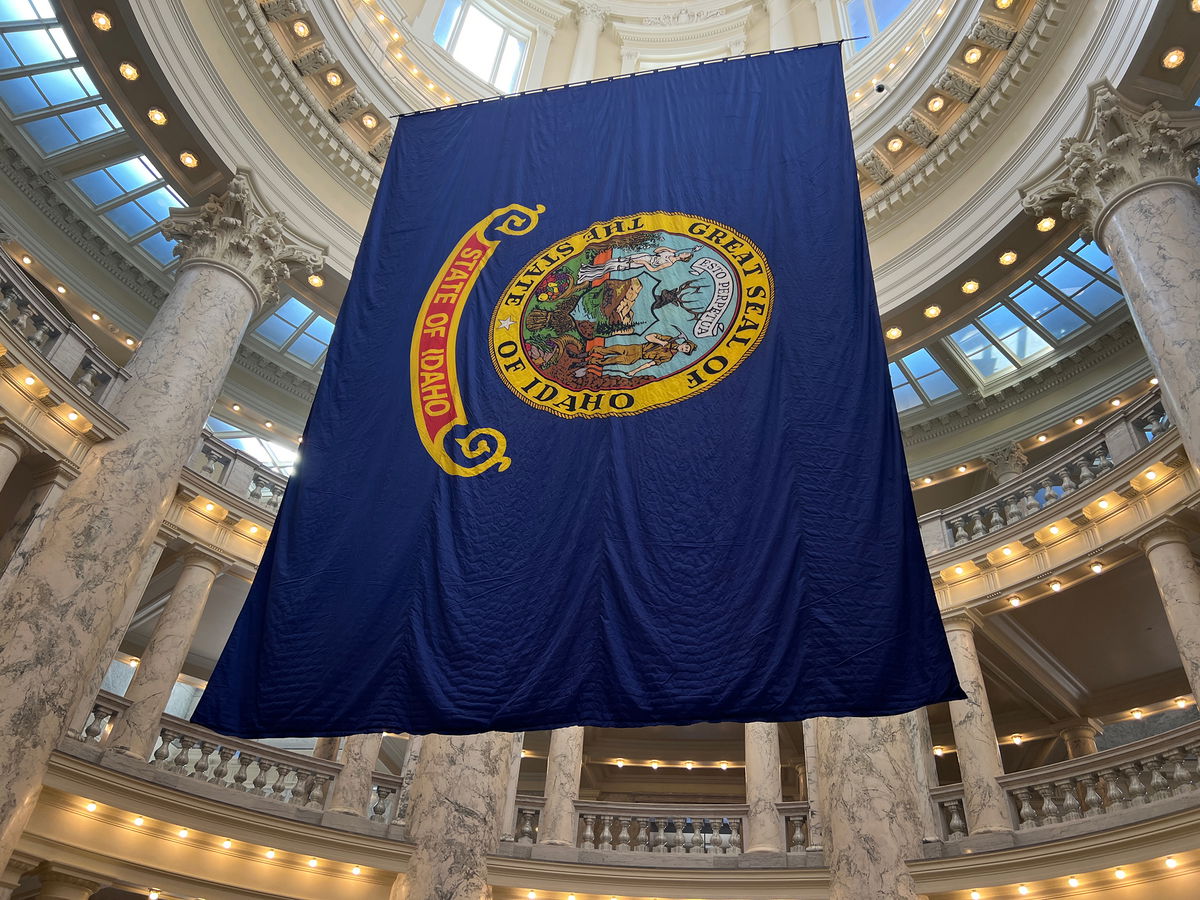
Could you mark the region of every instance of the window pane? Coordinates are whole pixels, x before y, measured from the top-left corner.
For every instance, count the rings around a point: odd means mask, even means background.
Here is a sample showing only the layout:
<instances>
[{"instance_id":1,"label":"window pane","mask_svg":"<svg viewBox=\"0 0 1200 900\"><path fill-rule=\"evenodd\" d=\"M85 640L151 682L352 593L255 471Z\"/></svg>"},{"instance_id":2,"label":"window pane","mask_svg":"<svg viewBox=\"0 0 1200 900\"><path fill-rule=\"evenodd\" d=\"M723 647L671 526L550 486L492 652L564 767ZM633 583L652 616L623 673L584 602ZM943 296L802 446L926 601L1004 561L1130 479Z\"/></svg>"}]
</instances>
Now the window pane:
<instances>
[{"instance_id":1,"label":"window pane","mask_svg":"<svg viewBox=\"0 0 1200 900\"><path fill-rule=\"evenodd\" d=\"M1003 339L1013 334L1025 326L1022 321L1010 308L1003 306L997 306L979 318L997 337Z\"/></svg>"},{"instance_id":2,"label":"window pane","mask_svg":"<svg viewBox=\"0 0 1200 900\"><path fill-rule=\"evenodd\" d=\"M907 383L907 378L896 363L889 363L889 371L891 378L891 385L893 388L901 384Z\"/></svg>"},{"instance_id":3,"label":"window pane","mask_svg":"<svg viewBox=\"0 0 1200 900\"><path fill-rule=\"evenodd\" d=\"M105 213L104 216L115 225L128 237L144 231L155 224L156 220L152 218L134 201L129 201Z\"/></svg>"},{"instance_id":4,"label":"window pane","mask_svg":"<svg viewBox=\"0 0 1200 900\"><path fill-rule=\"evenodd\" d=\"M111 178L106 170L101 169L74 178L73 183L80 188L90 201L95 205L100 205L110 201L122 195L125 191Z\"/></svg>"},{"instance_id":5,"label":"window pane","mask_svg":"<svg viewBox=\"0 0 1200 900\"><path fill-rule=\"evenodd\" d=\"M904 10L912 0L873 0L877 26L881 31L892 23Z\"/></svg>"},{"instance_id":6,"label":"window pane","mask_svg":"<svg viewBox=\"0 0 1200 900\"><path fill-rule=\"evenodd\" d=\"M114 131L117 126L105 115L108 111L107 106L101 105L64 113L61 117L81 142Z\"/></svg>"},{"instance_id":7,"label":"window pane","mask_svg":"<svg viewBox=\"0 0 1200 900\"><path fill-rule=\"evenodd\" d=\"M981 349L991 345L989 339L978 330L975 326L971 325L957 331L952 334L954 340L966 355L970 355Z\"/></svg>"},{"instance_id":8,"label":"window pane","mask_svg":"<svg viewBox=\"0 0 1200 900\"><path fill-rule=\"evenodd\" d=\"M33 29L35 30L8 32L5 37L22 65L31 66L59 60L63 57L54 41L46 29Z\"/></svg>"},{"instance_id":9,"label":"window pane","mask_svg":"<svg viewBox=\"0 0 1200 900\"><path fill-rule=\"evenodd\" d=\"M1089 313L1096 317L1111 308L1123 299L1122 295L1107 284L1100 281L1095 281L1079 293L1075 295L1072 299Z\"/></svg>"},{"instance_id":10,"label":"window pane","mask_svg":"<svg viewBox=\"0 0 1200 900\"><path fill-rule=\"evenodd\" d=\"M39 18L29 0L0 0L0 22L12 22L29 21Z\"/></svg>"},{"instance_id":11,"label":"window pane","mask_svg":"<svg viewBox=\"0 0 1200 900\"><path fill-rule=\"evenodd\" d=\"M990 346L967 358L982 377L989 377L1014 369L1015 365L995 347Z\"/></svg>"},{"instance_id":12,"label":"window pane","mask_svg":"<svg viewBox=\"0 0 1200 900\"><path fill-rule=\"evenodd\" d=\"M139 203L147 213L157 221L161 221L167 217L170 209L184 206L182 201L169 187L161 187L137 199Z\"/></svg>"},{"instance_id":13,"label":"window pane","mask_svg":"<svg viewBox=\"0 0 1200 900\"><path fill-rule=\"evenodd\" d=\"M215 433L231 431L237 431L235 427L211 415L204 426Z\"/></svg>"},{"instance_id":14,"label":"window pane","mask_svg":"<svg viewBox=\"0 0 1200 900\"><path fill-rule=\"evenodd\" d=\"M294 297L290 297L275 314L294 326L299 326L312 314L312 310L300 301Z\"/></svg>"},{"instance_id":15,"label":"window pane","mask_svg":"<svg viewBox=\"0 0 1200 900\"><path fill-rule=\"evenodd\" d=\"M1076 252L1079 256L1103 272L1111 272L1113 268L1112 260L1094 243L1089 243L1079 248Z\"/></svg>"},{"instance_id":16,"label":"window pane","mask_svg":"<svg viewBox=\"0 0 1200 900\"><path fill-rule=\"evenodd\" d=\"M447 45L462 6L462 0L447 0L435 27L434 34L435 41L445 49Z\"/></svg>"},{"instance_id":17,"label":"window pane","mask_svg":"<svg viewBox=\"0 0 1200 900\"><path fill-rule=\"evenodd\" d=\"M957 391L957 386L945 372L939 370L928 376L921 378L918 382L921 389L931 401Z\"/></svg>"},{"instance_id":18,"label":"window pane","mask_svg":"<svg viewBox=\"0 0 1200 900\"><path fill-rule=\"evenodd\" d=\"M1044 272L1045 279L1069 297L1073 295L1092 280L1092 276L1068 260L1064 260Z\"/></svg>"},{"instance_id":19,"label":"window pane","mask_svg":"<svg viewBox=\"0 0 1200 900\"><path fill-rule=\"evenodd\" d=\"M1082 328L1086 323L1077 314L1063 306L1059 306L1040 318L1038 324L1055 338L1060 339Z\"/></svg>"},{"instance_id":20,"label":"window pane","mask_svg":"<svg viewBox=\"0 0 1200 900\"><path fill-rule=\"evenodd\" d=\"M21 126L33 141L44 154L51 154L78 142L76 138L67 128L58 115L47 118L33 121Z\"/></svg>"},{"instance_id":21,"label":"window pane","mask_svg":"<svg viewBox=\"0 0 1200 900\"><path fill-rule=\"evenodd\" d=\"M1049 344L1030 328L1023 327L1008 336L1002 341L1005 347L1020 360L1025 360L1049 348Z\"/></svg>"},{"instance_id":22,"label":"window pane","mask_svg":"<svg viewBox=\"0 0 1200 900\"><path fill-rule=\"evenodd\" d=\"M910 373L918 379L939 369L939 366L927 350L922 348L902 358L903 363Z\"/></svg>"},{"instance_id":23,"label":"window pane","mask_svg":"<svg viewBox=\"0 0 1200 900\"><path fill-rule=\"evenodd\" d=\"M318 316L305 330L305 333L324 343L328 344L332 336L334 328L334 323L322 316Z\"/></svg>"},{"instance_id":24,"label":"window pane","mask_svg":"<svg viewBox=\"0 0 1200 900\"><path fill-rule=\"evenodd\" d=\"M1019 292L1012 295L1011 299L1022 309L1027 313L1036 318L1059 305L1059 300L1039 285L1031 283Z\"/></svg>"},{"instance_id":25,"label":"window pane","mask_svg":"<svg viewBox=\"0 0 1200 900\"><path fill-rule=\"evenodd\" d=\"M294 356L312 366L326 349L326 345L313 339L305 334L301 334L288 349L287 353Z\"/></svg>"},{"instance_id":26,"label":"window pane","mask_svg":"<svg viewBox=\"0 0 1200 900\"><path fill-rule=\"evenodd\" d=\"M869 20L866 5L867 0L849 0L846 7L847 14L850 26L850 37L873 35Z\"/></svg>"},{"instance_id":27,"label":"window pane","mask_svg":"<svg viewBox=\"0 0 1200 900\"><path fill-rule=\"evenodd\" d=\"M471 5L466 11L462 26L454 45L453 52L454 57L475 75L486 80L490 79L504 34L502 26L475 7Z\"/></svg>"},{"instance_id":28,"label":"window pane","mask_svg":"<svg viewBox=\"0 0 1200 900\"><path fill-rule=\"evenodd\" d=\"M13 115L19 115L46 108L48 104L43 96L28 76L14 79L0 81L0 97Z\"/></svg>"},{"instance_id":29,"label":"window pane","mask_svg":"<svg viewBox=\"0 0 1200 900\"><path fill-rule=\"evenodd\" d=\"M156 232L149 237L142 241L139 245L163 266L169 265L174 259L173 251L176 241L168 239L160 232Z\"/></svg>"},{"instance_id":30,"label":"window pane","mask_svg":"<svg viewBox=\"0 0 1200 900\"><path fill-rule=\"evenodd\" d=\"M69 68L32 76L34 81L44 94L51 105L59 105L76 101L86 98L88 93Z\"/></svg>"},{"instance_id":31,"label":"window pane","mask_svg":"<svg viewBox=\"0 0 1200 900\"><path fill-rule=\"evenodd\" d=\"M510 34L506 39L504 50L497 69L497 74L494 82L495 86L503 92L511 92L516 89L520 66L524 51L524 44Z\"/></svg>"},{"instance_id":32,"label":"window pane","mask_svg":"<svg viewBox=\"0 0 1200 900\"><path fill-rule=\"evenodd\" d=\"M256 334L278 347L283 345L295 332L295 327L283 321L277 316L271 316L256 329Z\"/></svg>"},{"instance_id":33,"label":"window pane","mask_svg":"<svg viewBox=\"0 0 1200 900\"><path fill-rule=\"evenodd\" d=\"M160 177L158 173L149 163L146 157L142 156L109 166L107 170L125 192L133 191L146 185Z\"/></svg>"},{"instance_id":34,"label":"window pane","mask_svg":"<svg viewBox=\"0 0 1200 900\"><path fill-rule=\"evenodd\" d=\"M894 388L894 393L897 410L901 412L921 405L924 403L911 385L905 384Z\"/></svg>"}]
</instances>

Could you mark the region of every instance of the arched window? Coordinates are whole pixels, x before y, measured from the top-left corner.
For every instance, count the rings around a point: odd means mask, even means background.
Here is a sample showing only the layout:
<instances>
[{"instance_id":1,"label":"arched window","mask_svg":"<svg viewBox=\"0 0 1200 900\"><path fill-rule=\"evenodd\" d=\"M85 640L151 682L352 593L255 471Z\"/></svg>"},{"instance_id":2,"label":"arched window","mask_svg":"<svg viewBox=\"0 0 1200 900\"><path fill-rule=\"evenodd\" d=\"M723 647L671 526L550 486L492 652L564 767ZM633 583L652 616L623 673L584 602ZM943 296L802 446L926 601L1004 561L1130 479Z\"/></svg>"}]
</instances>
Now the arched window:
<instances>
[{"instance_id":1,"label":"arched window","mask_svg":"<svg viewBox=\"0 0 1200 900\"><path fill-rule=\"evenodd\" d=\"M447 0L435 25L434 40L471 73L490 83L504 94L517 90L524 64L530 36L491 8L474 0Z\"/></svg>"}]
</instances>

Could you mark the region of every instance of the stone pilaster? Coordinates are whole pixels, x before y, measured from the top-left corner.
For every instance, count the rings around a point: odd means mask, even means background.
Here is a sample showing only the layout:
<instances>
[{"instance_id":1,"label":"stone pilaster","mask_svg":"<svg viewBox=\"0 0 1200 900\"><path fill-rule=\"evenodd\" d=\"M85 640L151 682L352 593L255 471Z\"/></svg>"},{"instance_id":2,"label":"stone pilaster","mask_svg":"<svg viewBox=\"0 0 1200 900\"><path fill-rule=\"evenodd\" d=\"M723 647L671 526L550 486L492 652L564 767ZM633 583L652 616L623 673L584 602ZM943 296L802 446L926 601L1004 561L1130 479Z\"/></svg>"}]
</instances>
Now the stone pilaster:
<instances>
[{"instance_id":1,"label":"stone pilaster","mask_svg":"<svg viewBox=\"0 0 1200 900\"><path fill-rule=\"evenodd\" d=\"M516 801L519 784L521 763L524 753L525 732L517 732L512 734L512 743L509 766L508 781L500 817L499 826L500 840L509 841L515 840L516 818Z\"/></svg>"},{"instance_id":2,"label":"stone pilaster","mask_svg":"<svg viewBox=\"0 0 1200 900\"><path fill-rule=\"evenodd\" d=\"M186 555L177 582L157 618L154 630L125 695L130 704L118 717L106 741L107 745L141 759L147 759L154 748L159 732L159 724L186 658L213 584L223 568L223 563L206 553L193 551Z\"/></svg>"},{"instance_id":3,"label":"stone pilaster","mask_svg":"<svg viewBox=\"0 0 1200 900\"><path fill-rule=\"evenodd\" d=\"M1200 111L1166 113L1158 102L1146 108L1134 105L1105 82L1092 86L1090 115L1081 135L1061 142L1067 171L1024 189L1025 209L1040 217L1058 211L1081 224L1084 236L1093 236L1113 260L1134 321L1161 386L1163 400L1194 466L1200 461L1200 314L1200 220L1200 190L1194 180L1200 160Z\"/></svg>"},{"instance_id":4,"label":"stone pilaster","mask_svg":"<svg viewBox=\"0 0 1200 900\"><path fill-rule=\"evenodd\" d=\"M1189 546L1189 534L1182 529L1172 525L1164 525L1152 531L1142 539L1141 546L1150 563L1161 600L1174 637L1181 661L1195 696L1200 697L1200 570Z\"/></svg>"},{"instance_id":5,"label":"stone pilaster","mask_svg":"<svg viewBox=\"0 0 1200 900\"><path fill-rule=\"evenodd\" d=\"M746 800L748 809L744 842L745 852L769 852L782 853L786 849L783 822L776 805L782 802L782 792L778 724L751 721L744 726Z\"/></svg>"},{"instance_id":6,"label":"stone pilaster","mask_svg":"<svg viewBox=\"0 0 1200 900\"><path fill-rule=\"evenodd\" d=\"M830 900L917 900L916 888L905 861L920 857L921 822L915 796L912 724L902 716L883 718L821 718L816 720L817 756L825 822L825 860L830 872Z\"/></svg>"},{"instance_id":7,"label":"stone pilaster","mask_svg":"<svg viewBox=\"0 0 1200 900\"><path fill-rule=\"evenodd\" d=\"M609 13L605 7L590 0L578 3L576 15L578 26L575 48L568 76L568 82L586 81L595 77L595 61L598 43Z\"/></svg>"},{"instance_id":8,"label":"stone pilaster","mask_svg":"<svg viewBox=\"0 0 1200 900\"><path fill-rule=\"evenodd\" d=\"M91 449L75 479L65 489L37 537L0 579L0 632L7 637L0 645L0 867L7 861L31 813L52 750L64 729L78 690L94 670L163 519L180 474L227 373L248 322L256 311L276 300L275 284L294 270L305 275L320 265L321 253L292 236L280 214L264 212L244 171L232 178L227 193L193 209L178 211L164 224L164 233L179 241L175 250L181 261L174 286L127 367L130 377L112 412L128 426L125 432Z\"/></svg>"},{"instance_id":9,"label":"stone pilaster","mask_svg":"<svg viewBox=\"0 0 1200 900\"><path fill-rule=\"evenodd\" d=\"M993 720L987 697L973 633L974 623L968 617L959 616L946 622L947 637L960 683L967 696L966 700L950 701L949 706L961 772L967 823L971 835L1010 832L1012 828L1006 795L998 780L1004 773Z\"/></svg>"},{"instance_id":10,"label":"stone pilaster","mask_svg":"<svg viewBox=\"0 0 1200 900\"><path fill-rule=\"evenodd\" d=\"M328 811L364 816L371 799L373 778L383 738L382 733L352 735L347 737L341 756L342 768L334 780L327 806Z\"/></svg>"},{"instance_id":11,"label":"stone pilaster","mask_svg":"<svg viewBox=\"0 0 1200 900\"><path fill-rule=\"evenodd\" d=\"M538 844L574 846L576 841L577 819L575 804L579 795L583 756L584 729L579 725L552 730L551 735L545 783L545 799L538 832Z\"/></svg>"},{"instance_id":12,"label":"stone pilaster","mask_svg":"<svg viewBox=\"0 0 1200 900\"><path fill-rule=\"evenodd\" d=\"M413 778L406 836L415 847L402 884L392 895L399 900L428 900L442 897L457 900L487 900L492 896L487 881L487 855L495 849L500 800L504 791L511 748L511 734L492 732L480 735L461 736L425 735Z\"/></svg>"}]
</instances>

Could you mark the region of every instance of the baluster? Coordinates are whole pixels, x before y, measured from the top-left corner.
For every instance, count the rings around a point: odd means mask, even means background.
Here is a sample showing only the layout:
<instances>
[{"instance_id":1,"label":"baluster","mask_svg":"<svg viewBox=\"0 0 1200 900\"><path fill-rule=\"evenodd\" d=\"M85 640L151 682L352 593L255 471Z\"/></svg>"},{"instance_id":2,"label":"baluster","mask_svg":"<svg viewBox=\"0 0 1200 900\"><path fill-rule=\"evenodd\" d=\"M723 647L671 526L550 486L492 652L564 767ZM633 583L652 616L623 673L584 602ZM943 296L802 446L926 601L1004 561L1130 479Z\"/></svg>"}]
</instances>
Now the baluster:
<instances>
[{"instance_id":1,"label":"baluster","mask_svg":"<svg viewBox=\"0 0 1200 900\"><path fill-rule=\"evenodd\" d=\"M83 372L75 383L76 387L89 396L94 396L99 385L99 372L95 369L89 366L86 359L83 365Z\"/></svg>"},{"instance_id":2,"label":"baluster","mask_svg":"<svg viewBox=\"0 0 1200 900\"><path fill-rule=\"evenodd\" d=\"M1093 466L1095 465L1098 475L1113 469L1113 464L1109 456L1106 443L1102 442L1092 452L1094 461Z\"/></svg>"},{"instance_id":3,"label":"baluster","mask_svg":"<svg viewBox=\"0 0 1200 900\"><path fill-rule=\"evenodd\" d=\"M1024 516L1028 517L1038 512L1041 508L1036 498L1036 490L1034 486L1030 485L1024 488L1022 492L1023 496Z\"/></svg>"},{"instance_id":4,"label":"baluster","mask_svg":"<svg viewBox=\"0 0 1200 900\"><path fill-rule=\"evenodd\" d=\"M18 300L18 315L10 321L16 331L24 337L32 318L33 310L31 304Z\"/></svg>"},{"instance_id":5,"label":"baluster","mask_svg":"<svg viewBox=\"0 0 1200 900\"><path fill-rule=\"evenodd\" d=\"M248 789L244 786L248 776L248 769L252 761L252 757L241 751L237 752L239 768L233 775L233 786L235 790L244 792Z\"/></svg>"},{"instance_id":6,"label":"baluster","mask_svg":"<svg viewBox=\"0 0 1200 900\"><path fill-rule=\"evenodd\" d=\"M788 817L788 821L791 825L792 831L789 852L803 852L806 845L806 840L804 834L805 816L794 816Z\"/></svg>"},{"instance_id":7,"label":"baluster","mask_svg":"<svg viewBox=\"0 0 1200 900\"><path fill-rule=\"evenodd\" d=\"M310 792L308 801L305 805L312 808L319 809L323 809L326 797L326 786L330 780L330 776L325 774L318 773L313 776L314 780L313 786Z\"/></svg>"},{"instance_id":8,"label":"baluster","mask_svg":"<svg viewBox=\"0 0 1200 900\"><path fill-rule=\"evenodd\" d=\"M952 533L953 542L955 546L965 543L970 539L965 528L965 521L962 517L951 521L950 526Z\"/></svg>"},{"instance_id":9,"label":"baluster","mask_svg":"<svg viewBox=\"0 0 1200 900\"><path fill-rule=\"evenodd\" d=\"M298 768L296 771L296 780L293 786L289 801L291 805L302 807L307 803L308 794L311 789L313 781L312 774L301 772Z\"/></svg>"},{"instance_id":10,"label":"baluster","mask_svg":"<svg viewBox=\"0 0 1200 900\"><path fill-rule=\"evenodd\" d=\"M1173 790L1174 794L1179 794L1191 791L1194 787L1192 774L1185 764L1185 756L1182 750L1174 750L1167 754L1166 758L1172 764L1171 776L1175 783Z\"/></svg>"},{"instance_id":11,"label":"baluster","mask_svg":"<svg viewBox=\"0 0 1200 900\"><path fill-rule=\"evenodd\" d=\"M1061 814L1061 820L1065 822L1078 820L1082 818L1082 808L1080 804L1075 784L1070 780L1057 783L1062 797Z\"/></svg>"},{"instance_id":12,"label":"baluster","mask_svg":"<svg viewBox=\"0 0 1200 900\"><path fill-rule=\"evenodd\" d=\"M16 290L14 285L9 282L4 282L0 287L0 315L7 319L16 297Z\"/></svg>"},{"instance_id":13,"label":"baluster","mask_svg":"<svg viewBox=\"0 0 1200 900\"><path fill-rule=\"evenodd\" d=\"M685 821L679 818L672 819L672 844L670 852L677 854L681 854L686 852L684 845L685 840L684 835Z\"/></svg>"},{"instance_id":14,"label":"baluster","mask_svg":"<svg viewBox=\"0 0 1200 900\"><path fill-rule=\"evenodd\" d=\"M1038 815L1032 804L1032 798L1031 791L1027 789L1018 789L1016 794L1020 804L1019 811L1019 816L1020 820L1019 829L1024 830L1035 828L1038 826Z\"/></svg>"},{"instance_id":15,"label":"baluster","mask_svg":"<svg viewBox=\"0 0 1200 900\"><path fill-rule=\"evenodd\" d=\"M1152 802L1167 799L1170 795L1170 785L1161 772L1161 762L1157 757L1143 762L1144 768L1150 772L1148 802Z\"/></svg>"},{"instance_id":16,"label":"baluster","mask_svg":"<svg viewBox=\"0 0 1200 900\"><path fill-rule=\"evenodd\" d=\"M226 779L229 773L229 764L233 757L236 751L232 748L222 746L219 749L218 760L218 764L209 781L223 786L227 786Z\"/></svg>"},{"instance_id":17,"label":"baluster","mask_svg":"<svg viewBox=\"0 0 1200 900\"><path fill-rule=\"evenodd\" d=\"M591 850L595 849L595 830L594 832L595 815L589 814L583 815L584 824L582 838L581 849L587 850Z\"/></svg>"},{"instance_id":18,"label":"baluster","mask_svg":"<svg viewBox=\"0 0 1200 900\"><path fill-rule=\"evenodd\" d=\"M1095 475L1086 456L1081 455L1075 462L1079 472L1079 486L1081 489L1086 487L1095 480Z\"/></svg>"},{"instance_id":19,"label":"baluster","mask_svg":"<svg viewBox=\"0 0 1200 900\"><path fill-rule=\"evenodd\" d=\"M1084 817L1093 817L1105 813L1106 811L1103 801L1096 789L1096 781L1095 776L1089 774L1082 777L1080 781L1084 788Z\"/></svg>"},{"instance_id":20,"label":"baluster","mask_svg":"<svg viewBox=\"0 0 1200 900\"><path fill-rule=\"evenodd\" d=\"M521 818L518 839L517 843L526 844L534 844L534 834L532 822L533 812L528 809L521 809L520 814Z\"/></svg>"},{"instance_id":21,"label":"baluster","mask_svg":"<svg viewBox=\"0 0 1200 900\"><path fill-rule=\"evenodd\" d=\"M1119 783L1118 772L1114 769L1101 771L1100 776L1103 780L1105 787L1106 806L1110 809L1115 808L1121 809L1126 808L1130 805L1125 792Z\"/></svg>"},{"instance_id":22,"label":"baluster","mask_svg":"<svg viewBox=\"0 0 1200 900\"><path fill-rule=\"evenodd\" d=\"M199 741L199 758L194 762L193 770L190 776L201 781L207 781L208 779L205 774L209 767L208 758L217 748L217 746L205 741Z\"/></svg>"},{"instance_id":23,"label":"baluster","mask_svg":"<svg viewBox=\"0 0 1200 900\"><path fill-rule=\"evenodd\" d=\"M1076 485L1071 477L1069 468L1065 465L1057 471L1060 478L1063 496L1071 494L1076 490Z\"/></svg>"},{"instance_id":24,"label":"baluster","mask_svg":"<svg viewBox=\"0 0 1200 900\"><path fill-rule=\"evenodd\" d=\"M267 780L272 763L260 756L256 758L257 768L257 772L252 784L254 789L253 793L263 796L269 796L270 791L267 785Z\"/></svg>"},{"instance_id":25,"label":"baluster","mask_svg":"<svg viewBox=\"0 0 1200 900\"><path fill-rule=\"evenodd\" d=\"M666 818L659 817L654 819L655 825L655 833L651 852L656 853L666 853L667 851L665 830L667 822Z\"/></svg>"},{"instance_id":26,"label":"baluster","mask_svg":"<svg viewBox=\"0 0 1200 900\"><path fill-rule=\"evenodd\" d=\"M634 848L634 852L650 852L649 841L650 818L646 817L637 817L638 827L638 831L637 842Z\"/></svg>"},{"instance_id":27,"label":"baluster","mask_svg":"<svg viewBox=\"0 0 1200 900\"><path fill-rule=\"evenodd\" d=\"M1042 800L1041 815L1041 825L1058 824L1061 820L1058 806L1055 799L1053 784L1039 785L1036 789Z\"/></svg>"},{"instance_id":28,"label":"baluster","mask_svg":"<svg viewBox=\"0 0 1200 900\"><path fill-rule=\"evenodd\" d=\"M600 817L601 825L600 841L598 847L601 850L613 850L613 840L612 827L613 817L610 815L604 815Z\"/></svg>"},{"instance_id":29,"label":"baluster","mask_svg":"<svg viewBox=\"0 0 1200 900\"><path fill-rule=\"evenodd\" d=\"M949 811L949 819L948 823L949 839L953 841L961 840L967 836L967 828L963 813L961 801L956 800L952 800L947 802L946 806Z\"/></svg>"},{"instance_id":30,"label":"baluster","mask_svg":"<svg viewBox=\"0 0 1200 900\"><path fill-rule=\"evenodd\" d=\"M174 738L173 733L166 729L160 729L160 742L154 751L149 765L161 768L170 768L167 759L170 754L170 746Z\"/></svg>"},{"instance_id":31,"label":"baluster","mask_svg":"<svg viewBox=\"0 0 1200 900\"><path fill-rule=\"evenodd\" d=\"M291 766L281 763L276 763L276 779L272 789L274 799L283 803L287 789L286 781L292 770Z\"/></svg>"},{"instance_id":32,"label":"baluster","mask_svg":"<svg viewBox=\"0 0 1200 900\"><path fill-rule=\"evenodd\" d=\"M55 334L55 330L45 318L39 315L35 317L34 322L36 327L33 333L26 338L31 347L37 350L41 350L51 336Z\"/></svg>"},{"instance_id":33,"label":"baluster","mask_svg":"<svg viewBox=\"0 0 1200 900\"><path fill-rule=\"evenodd\" d=\"M1055 486L1053 480L1047 475L1040 483L1043 489L1043 496L1042 509L1058 501L1059 498L1054 489Z\"/></svg>"},{"instance_id":34,"label":"baluster","mask_svg":"<svg viewBox=\"0 0 1200 900\"><path fill-rule=\"evenodd\" d=\"M633 817L623 816L618 817L619 825L616 850L620 851L624 851L628 852L632 850L631 844L630 825Z\"/></svg>"},{"instance_id":35,"label":"baluster","mask_svg":"<svg viewBox=\"0 0 1200 900\"><path fill-rule=\"evenodd\" d=\"M374 804L371 809L370 820L378 822L387 822L386 814L389 798L394 791L394 788L388 786L376 785L375 790L376 799Z\"/></svg>"},{"instance_id":36,"label":"baluster","mask_svg":"<svg viewBox=\"0 0 1200 900\"><path fill-rule=\"evenodd\" d=\"M179 750L173 761L172 770L180 774L186 774L190 755L190 750L195 746L195 742L191 737L182 734L178 736Z\"/></svg>"},{"instance_id":37,"label":"baluster","mask_svg":"<svg viewBox=\"0 0 1200 900\"><path fill-rule=\"evenodd\" d=\"M723 819L719 817L709 820L710 834L710 839L709 852L713 854L721 854L724 852L722 831Z\"/></svg>"},{"instance_id":38,"label":"baluster","mask_svg":"<svg viewBox=\"0 0 1200 900\"><path fill-rule=\"evenodd\" d=\"M739 854L742 848L741 827L741 820L736 818L731 818L729 823L730 827L730 844L728 852L733 855Z\"/></svg>"},{"instance_id":39,"label":"baluster","mask_svg":"<svg viewBox=\"0 0 1200 900\"><path fill-rule=\"evenodd\" d=\"M973 540L984 537L986 533L986 529L981 512L977 511L970 514L971 520L971 539Z\"/></svg>"},{"instance_id":40,"label":"baluster","mask_svg":"<svg viewBox=\"0 0 1200 900\"><path fill-rule=\"evenodd\" d=\"M1022 515L1020 499L1018 495L1014 494L1005 499L1005 508L1006 524L1011 525L1022 519Z\"/></svg>"},{"instance_id":41,"label":"baluster","mask_svg":"<svg viewBox=\"0 0 1200 900\"><path fill-rule=\"evenodd\" d=\"M1003 516L1002 503L998 501L990 506L991 514L989 524L989 533L1000 531L1005 527L1005 521Z\"/></svg>"},{"instance_id":42,"label":"baluster","mask_svg":"<svg viewBox=\"0 0 1200 900\"><path fill-rule=\"evenodd\" d=\"M91 720L80 736L82 741L89 742L95 742L98 737L103 730L104 726L104 722L108 715L100 704L93 705Z\"/></svg>"},{"instance_id":43,"label":"baluster","mask_svg":"<svg viewBox=\"0 0 1200 900\"><path fill-rule=\"evenodd\" d=\"M1119 768L1126 779L1129 804L1133 806L1146 804L1150 802L1145 785L1141 779L1141 775L1136 763L1129 763Z\"/></svg>"}]
</instances>

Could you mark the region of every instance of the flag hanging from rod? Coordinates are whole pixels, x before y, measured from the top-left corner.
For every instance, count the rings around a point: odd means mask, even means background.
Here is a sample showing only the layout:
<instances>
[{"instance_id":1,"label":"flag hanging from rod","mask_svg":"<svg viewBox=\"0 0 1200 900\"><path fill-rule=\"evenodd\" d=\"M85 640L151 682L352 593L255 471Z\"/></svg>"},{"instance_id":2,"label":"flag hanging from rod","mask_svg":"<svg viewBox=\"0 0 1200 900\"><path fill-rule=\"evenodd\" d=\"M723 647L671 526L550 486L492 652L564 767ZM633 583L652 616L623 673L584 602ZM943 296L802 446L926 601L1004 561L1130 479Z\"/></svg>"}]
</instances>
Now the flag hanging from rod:
<instances>
[{"instance_id":1,"label":"flag hanging from rod","mask_svg":"<svg viewBox=\"0 0 1200 900\"><path fill-rule=\"evenodd\" d=\"M291 481L246 603L193 719L222 733L251 737L379 732L474 732L899 714L938 701L961 698L919 537L879 324L858 190L838 45L656 72L405 117L399 122Z\"/></svg>"}]
</instances>

